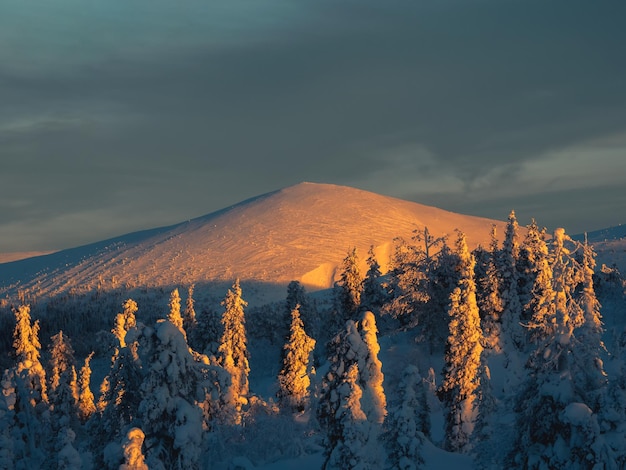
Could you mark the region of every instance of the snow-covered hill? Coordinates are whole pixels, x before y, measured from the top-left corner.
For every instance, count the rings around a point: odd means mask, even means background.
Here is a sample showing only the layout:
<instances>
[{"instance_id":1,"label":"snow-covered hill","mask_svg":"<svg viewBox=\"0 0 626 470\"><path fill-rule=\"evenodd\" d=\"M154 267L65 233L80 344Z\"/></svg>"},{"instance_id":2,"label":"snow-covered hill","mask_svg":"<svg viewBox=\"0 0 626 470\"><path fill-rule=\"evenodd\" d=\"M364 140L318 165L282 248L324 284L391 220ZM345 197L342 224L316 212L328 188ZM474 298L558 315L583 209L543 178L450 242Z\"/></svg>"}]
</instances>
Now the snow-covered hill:
<instances>
[{"instance_id":1,"label":"snow-covered hill","mask_svg":"<svg viewBox=\"0 0 626 470\"><path fill-rule=\"evenodd\" d=\"M394 237L410 238L415 230L427 226L433 236L452 235L457 228L464 231L471 246L488 243L491 224L497 224L500 236L504 233L504 222L453 213L427 206L348 187L324 184L302 183L291 187L256 197L217 212L172 226L134 233L89 245L15 262L0 264L0 295L14 295L18 289L30 291L39 297L55 295L72 290L81 291L100 289L144 287L165 287L195 283L230 282L238 276L243 282L250 281L281 286L280 295L284 295L283 286L291 280L299 280L311 290L330 287L336 278L337 267L351 247L356 247L363 263L372 244L380 264L385 271L392 250Z\"/></svg>"},{"instance_id":2,"label":"snow-covered hill","mask_svg":"<svg viewBox=\"0 0 626 470\"><path fill-rule=\"evenodd\" d=\"M587 239L597 253L597 266L600 267L604 264L610 267L617 266L620 272L626 273L626 224L621 224L616 226L590 232L586 233ZM585 234L580 234L572 237L582 242L585 238Z\"/></svg>"}]
</instances>

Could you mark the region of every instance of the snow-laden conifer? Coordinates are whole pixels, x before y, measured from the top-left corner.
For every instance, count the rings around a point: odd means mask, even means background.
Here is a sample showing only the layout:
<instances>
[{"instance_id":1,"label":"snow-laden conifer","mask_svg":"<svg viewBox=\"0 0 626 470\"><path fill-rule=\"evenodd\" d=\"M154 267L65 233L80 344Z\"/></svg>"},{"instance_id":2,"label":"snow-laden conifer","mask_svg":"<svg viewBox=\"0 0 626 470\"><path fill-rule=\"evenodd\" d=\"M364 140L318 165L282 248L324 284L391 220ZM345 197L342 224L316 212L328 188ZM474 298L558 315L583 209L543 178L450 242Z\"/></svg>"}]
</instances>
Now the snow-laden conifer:
<instances>
[{"instance_id":1,"label":"snow-laden conifer","mask_svg":"<svg viewBox=\"0 0 626 470\"><path fill-rule=\"evenodd\" d=\"M500 289L501 281L498 269L498 241L496 235L496 226L492 225L490 250L487 255L487 264L485 274L480 280L481 291L482 295L477 299L482 320L481 325L483 333L482 345L488 350L498 352L502 349L501 332L502 330L501 317L503 310L503 306Z\"/></svg>"},{"instance_id":2,"label":"snow-laden conifer","mask_svg":"<svg viewBox=\"0 0 626 470\"><path fill-rule=\"evenodd\" d=\"M511 211L508 218L502 250L499 269L502 281L501 288L501 295L503 303L502 324L504 332L517 348L523 348L525 340L524 333L520 324L522 311L522 307L518 289L518 284L519 278L517 265L519 261L519 246L518 233L519 229L517 219L514 211Z\"/></svg>"},{"instance_id":3,"label":"snow-laden conifer","mask_svg":"<svg viewBox=\"0 0 626 470\"><path fill-rule=\"evenodd\" d=\"M248 375L250 370L245 323L245 314L244 309L248 303L242 299L242 292L238 278L229 290L222 304L225 310L222 316L223 331L218 352L220 365L231 375L231 383L226 401L234 403L237 409L247 402L249 391ZM236 423L240 420L235 418Z\"/></svg>"},{"instance_id":4,"label":"snow-laden conifer","mask_svg":"<svg viewBox=\"0 0 626 470\"><path fill-rule=\"evenodd\" d=\"M451 294L449 311L450 319L449 327L450 331L446 346L444 376L440 394L447 408L445 445L448 450L458 452L467 452L471 447L471 438L477 418L478 402L478 392L480 385L481 357L482 350L481 341L480 317L476 301L476 289L474 279L474 258L468 250L464 234L459 231L456 246L456 252L459 258L458 268L460 277L458 285Z\"/></svg>"},{"instance_id":5,"label":"snow-laden conifer","mask_svg":"<svg viewBox=\"0 0 626 470\"><path fill-rule=\"evenodd\" d=\"M197 326L197 322L195 308L195 301L193 297L195 287L192 283L188 288L187 296L185 305L185 309L183 315L183 329L188 335L193 336L194 331Z\"/></svg>"},{"instance_id":6,"label":"snow-laden conifer","mask_svg":"<svg viewBox=\"0 0 626 470\"><path fill-rule=\"evenodd\" d=\"M181 312L181 300L179 292L177 288L171 292L169 302L169 312L167 316L167 320L178 328L181 332L186 339L186 332L183 326L183 318Z\"/></svg>"},{"instance_id":7,"label":"snow-laden conifer","mask_svg":"<svg viewBox=\"0 0 626 470\"><path fill-rule=\"evenodd\" d=\"M284 347L283 366L278 377L279 386L278 397L282 405L298 411L304 410L308 404L311 368L309 364L316 341L306 334L299 312L299 306L295 306L291 314L292 318L289 337Z\"/></svg>"},{"instance_id":8,"label":"snow-laden conifer","mask_svg":"<svg viewBox=\"0 0 626 470\"><path fill-rule=\"evenodd\" d=\"M417 367L409 365L404 371L397 388L397 402L390 414L386 440L389 453L387 468L401 470L416 470L423 467L424 461L421 451L425 441L424 431L428 430L430 424L428 416L429 411L423 383Z\"/></svg>"},{"instance_id":9,"label":"snow-laden conifer","mask_svg":"<svg viewBox=\"0 0 626 470\"><path fill-rule=\"evenodd\" d=\"M358 383L359 371L357 363L353 363L343 375L336 390L338 407L335 418L337 425L337 437L333 447L329 450L327 459L324 465L324 469L347 469L372 470L379 469L383 463L381 450L377 442L372 442L370 429L372 425L368 422L367 417L361 408L362 390Z\"/></svg>"},{"instance_id":10,"label":"snow-laden conifer","mask_svg":"<svg viewBox=\"0 0 626 470\"><path fill-rule=\"evenodd\" d=\"M198 401L204 400L202 367L193 356L180 329L169 321L159 321L154 328L143 328L142 335L146 344L140 351L148 368L140 388L141 400L138 410L148 449L147 462L150 467L163 465L167 469L199 469L199 459L202 446L202 428L203 416Z\"/></svg>"},{"instance_id":11,"label":"snow-laden conifer","mask_svg":"<svg viewBox=\"0 0 626 470\"><path fill-rule=\"evenodd\" d=\"M124 463L120 465L119 470L148 470L148 466L146 463L142 448L144 442L145 436L143 432L140 428L134 427L128 431L122 445L122 449L124 457Z\"/></svg>"},{"instance_id":12,"label":"snow-laden conifer","mask_svg":"<svg viewBox=\"0 0 626 470\"><path fill-rule=\"evenodd\" d=\"M387 406L386 397L383 385L384 377L382 370L382 364L378 357L380 351L380 347L377 336L378 332L374 315L371 311L365 311L359 324L361 337L367 349L367 354L363 361L359 361L360 373L360 381L363 391L363 408L370 422L380 424L384 422L387 411Z\"/></svg>"},{"instance_id":13,"label":"snow-laden conifer","mask_svg":"<svg viewBox=\"0 0 626 470\"><path fill-rule=\"evenodd\" d=\"M361 304L366 308L370 310L375 310L378 312L386 300L386 292L382 285L381 280L382 274L380 265L378 262L374 253L374 247L371 246L368 252L367 264L368 268L363 281L362 286Z\"/></svg>"},{"instance_id":14,"label":"snow-laden conifer","mask_svg":"<svg viewBox=\"0 0 626 470\"><path fill-rule=\"evenodd\" d=\"M112 332L116 339L120 348L126 347L125 338L128 331L136 326L136 319L135 315L138 310L137 303L131 299L127 299L123 304L123 312L116 315L114 326Z\"/></svg>"},{"instance_id":15,"label":"snow-laden conifer","mask_svg":"<svg viewBox=\"0 0 626 470\"><path fill-rule=\"evenodd\" d=\"M363 286L363 281L359 267L359 260L356 248L352 248L346 256L343 261L340 275L340 279L337 285L339 302L340 309L345 318L353 318L357 311L361 303L361 297Z\"/></svg>"},{"instance_id":16,"label":"snow-laden conifer","mask_svg":"<svg viewBox=\"0 0 626 470\"><path fill-rule=\"evenodd\" d=\"M530 374L517 403L519 414L517 426L518 436L513 450L510 455L510 463L516 466L533 469L554 468L582 469L591 468L618 468L613 451L602 436L598 414L604 393L603 373L599 354L602 344L596 339L595 344L582 344L577 335L594 329L594 314L587 315L576 298L577 285L584 281L584 271L573 254L577 247L562 229L557 229L554 233L550 258L552 277L550 284L551 290L544 290L544 302L552 305L540 319L549 326L539 329L545 332L538 340L537 347L532 353L528 364ZM589 330L584 325L589 320Z\"/></svg>"},{"instance_id":17,"label":"snow-laden conifer","mask_svg":"<svg viewBox=\"0 0 626 470\"><path fill-rule=\"evenodd\" d=\"M49 351L50 359L49 363L51 372L50 376L49 393L49 401L51 405L53 414L53 428L57 431L72 424L71 419L75 413L78 396L78 391L77 376L75 366L74 351L68 338L61 331L52 337Z\"/></svg>"},{"instance_id":18,"label":"snow-laden conifer","mask_svg":"<svg viewBox=\"0 0 626 470\"><path fill-rule=\"evenodd\" d=\"M96 412L96 408L94 400L94 395L90 387L91 376L92 372L90 364L95 352L91 352L85 359L83 366L81 367L78 379L78 398L77 409L79 418L83 423L86 421Z\"/></svg>"}]
</instances>

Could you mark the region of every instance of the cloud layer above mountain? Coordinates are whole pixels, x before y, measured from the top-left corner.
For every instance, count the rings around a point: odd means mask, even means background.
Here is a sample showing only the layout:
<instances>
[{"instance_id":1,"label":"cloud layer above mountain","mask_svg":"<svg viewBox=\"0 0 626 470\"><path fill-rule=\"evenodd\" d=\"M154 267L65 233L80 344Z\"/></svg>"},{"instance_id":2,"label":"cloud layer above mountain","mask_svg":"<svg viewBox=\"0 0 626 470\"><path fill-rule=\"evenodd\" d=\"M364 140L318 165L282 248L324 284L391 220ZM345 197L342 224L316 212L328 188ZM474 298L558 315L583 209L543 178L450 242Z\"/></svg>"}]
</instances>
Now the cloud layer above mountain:
<instances>
[{"instance_id":1,"label":"cloud layer above mountain","mask_svg":"<svg viewBox=\"0 0 626 470\"><path fill-rule=\"evenodd\" d=\"M533 217L546 226L562 225L573 232L624 222L623 209L626 205L626 62L623 58L625 5L621 2L463 1L254 1L204 2L59 0L55 2L6 0L0 10L0 125L0 251L61 248L198 216L252 196L306 180L350 185L460 212L502 219L514 208L523 224Z\"/></svg>"}]
</instances>

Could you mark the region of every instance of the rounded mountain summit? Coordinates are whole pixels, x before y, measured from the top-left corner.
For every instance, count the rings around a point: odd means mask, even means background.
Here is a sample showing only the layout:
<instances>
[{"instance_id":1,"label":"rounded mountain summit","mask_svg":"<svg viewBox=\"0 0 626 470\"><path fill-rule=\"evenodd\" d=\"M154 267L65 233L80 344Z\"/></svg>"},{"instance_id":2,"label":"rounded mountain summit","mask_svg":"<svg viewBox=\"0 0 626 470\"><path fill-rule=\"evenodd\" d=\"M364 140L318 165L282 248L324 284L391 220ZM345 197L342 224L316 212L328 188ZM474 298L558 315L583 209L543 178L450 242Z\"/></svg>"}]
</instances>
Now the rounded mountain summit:
<instances>
[{"instance_id":1,"label":"rounded mountain summit","mask_svg":"<svg viewBox=\"0 0 626 470\"><path fill-rule=\"evenodd\" d=\"M394 238L399 237L410 240L415 231L426 227L433 236L449 235L453 244L455 229L463 230L471 247L489 243L491 225L496 224L500 235L504 233L505 222L453 213L436 208L349 187L326 184L301 183L250 199L219 211L176 225L139 232L92 244L47 255L0 265L0 295L11 296L19 288L40 296L51 296L72 290L83 292L95 289L146 288L229 282L239 277L242 282L255 282L283 286L293 280L298 280L312 290L331 287L336 279L338 268L350 249L355 247L363 264L372 246L383 273L387 270Z\"/></svg>"}]
</instances>

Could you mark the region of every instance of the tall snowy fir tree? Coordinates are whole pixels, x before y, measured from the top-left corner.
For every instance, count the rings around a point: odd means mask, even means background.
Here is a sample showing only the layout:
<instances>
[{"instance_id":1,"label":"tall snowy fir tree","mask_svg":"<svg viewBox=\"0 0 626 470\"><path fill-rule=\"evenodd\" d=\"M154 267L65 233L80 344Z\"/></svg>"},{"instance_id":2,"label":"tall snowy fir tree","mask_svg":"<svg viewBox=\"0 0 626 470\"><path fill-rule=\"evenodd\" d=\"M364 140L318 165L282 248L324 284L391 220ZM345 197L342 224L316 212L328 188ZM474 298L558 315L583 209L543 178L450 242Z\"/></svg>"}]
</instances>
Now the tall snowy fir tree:
<instances>
[{"instance_id":1,"label":"tall snowy fir tree","mask_svg":"<svg viewBox=\"0 0 626 470\"><path fill-rule=\"evenodd\" d=\"M575 296L576 286L585 278L573 254L576 247L562 229L556 229L553 237L551 259L551 297L544 296L543 303L551 302L553 307L546 310L547 314L536 319L549 324L549 328L540 328L546 335L538 339L538 344L529 361L529 376L518 402L517 439L508 463L516 466L533 469L554 468L582 469L591 468L617 468L613 452L602 437L598 417L599 395L604 384L598 382L604 374L594 356L602 344L595 344L595 351L586 350L587 345L582 345L576 334L582 330L587 319Z\"/></svg>"},{"instance_id":2,"label":"tall snowy fir tree","mask_svg":"<svg viewBox=\"0 0 626 470\"><path fill-rule=\"evenodd\" d=\"M248 375L250 371L245 324L245 314L244 309L248 303L242 299L242 292L238 278L229 290L222 304L225 310L222 316L223 331L218 352L220 365L231 375L231 384L227 401L234 404L236 409L233 418L237 424L241 418L239 411L242 405L246 404L249 393Z\"/></svg>"},{"instance_id":3,"label":"tall snowy fir tree","mask_svg":"<svg viewBox=\"0 0 626 470\"><path fill-rule=\"evenodd\" d=\"M148 369L140 387L141 401L137 409L142 429L146 436L147 462L150 468L185 469L198 469L202 444L203 426L203 412L197 401L203 401L206 397L202 391L204 382L203 364L195 360L180 329L169 321L159 321L154 328L144 328L142 332L144 346L140 350L141 359Z\"/></svg>"},{"instance_id":4,"label":"tall snowy fir tree","mask_svg":"<svg viewBox=\"0 0 626 470\"><path fill-rule=\"evenodd\" d=\"M456 246L456 253L459 259L458 269L460 277L458 285L451 294L449 311L450 319L449 327L450 333L446 344L444 378L439 394L447 407L445 446L448 450L456 452L468 452L471 448L472 443L471 439L477 417L482 362L481 357L483 349L481 345L482 332L480 328L480 318L476 298L476 289L474 279L474 257L470 253L463 233L459 231Z\"/></svg>"},{"instance_id":5,"label":"tall snowy fir tree","mask_svg":"<svg viewBox=\"0 0 626 470\"><path fill-rule=\"evenodd\" d=\"M482 345L485 349L496 352L500 352L502 348L501 334L502 330L501 318L503 310L503 305L500 290L501 281L497 266L498 262L497 258L499 253L498 242L496 235L496 226L493 224L491 234L491 241L485 274L480 280L481 294L477 299L481 316L481 326L483 333Z\"/></svg>"},{"instance_id":6,"label":"tall snowy fir tree","mask_svg":"<svg viewBox=\"0 0 626 470\"><path fill-rule=\"evenodd\" d=\"M359 324L361 337L367 349L367 353L363 362L359 363L360 371L360 382L363 392L362 407L370 422L380 425L384 422L387 411L386 397L383 385L384 377L382 370L382 364L378 357L380 351L380 347L377 336L378 332L374 314L370 311L365 311Z\"/></svg>"},{"instance_id":7,"label":"tall snowy fir tree","mask_svg":"<svg viewBox=\"0 0 626 470\"><path fill-rule=\"evenodd\" d=\"M50 422L46 378L46 373L40 361L41 352L41 345L39 341L39 321L32 322L29 305L21 305L14 311L16 323L13 335L13 344L16 360L15 366L5 371L2 382L3 394L7 398L10 412L7 417L7 431L12 439L11 452L17 467L30 468L41 467L45 458L44 450L47 445Z\"/></svg>"},{"instance_id":8,"label":"tall snowy fir tree","mask_svg":"<svg viewBox=\"0 0 626 470\"><path fill-rule=\"evenodd\" d=\"M52 410L52 420L53 428L57 431L63 427L69 426L73 425L71 417L75 414L78 397L78 390L77 377L75 365L74 351L68 338L61 331L51 338L50 353L50 369L49 400Z\"/></svg>"},{"instance_id":9,"label":"tall snowy fir tree","mask_svg":"<svg viewBox=\"0 0 626 470\"><path fill-rule=\"evenodd\" d=\"M528 322L532 316L532 309L531 302L536 293L533 293L533 289L540 271L547 255L546 242L546 228L540 229L535 220L533 218L531 222L526 228L526 235L519 251L519 256L517 264L519 280L518 282L520 301L522 308L521 323L524 324Z\"/></svg>"},{"instance_id":10,"label":"tall snowy fir tree","mask_svg":"<svg viewBox=\"0 0 626 470\"><path fill-rule=\"evenodd\" d=\"M83 366L82 366L78 376L78 401L77 405L78 417L82 423L86 422L96 411L95 398L90 386L92 372L90 364L95 353L91 352L85 359Z\"/></svg>"},{"instance_id":11,"label":"tall snowy fir tree","mask_svg":"<svg viewBox=\"0 0 626 470\"><path fill-rule=\"evenodd\" d=\"M510 339L515 346L519 349L523 349L525 342L524 333L520 324L522 311L522 307L518 289L519 276L518 272L519 250L519 237L518 233L519 229L517 219L514 211L511 211L508 218L502 250L499 269L502 278L501 291L501 296L503 303L502 323L503 331L506 335L503 339Z\"/></svg>"},{"instance_id":12,"label":"tall snowy fir tree","mask_svg":"<svg viewBox=\"0 0 626 470\"><path fill-rule=\"evenodd\" d=\"M310 376L311 372L310 359L315 346L315 340L306 334L299 312L299 306L295 306L291 314L292 318L289 337L284 347L283 366L278 377L279 386L278 397L281 403L294 410L302 411L307 407L309 398L311 381Z\"/></svg>"}]
</instances>

